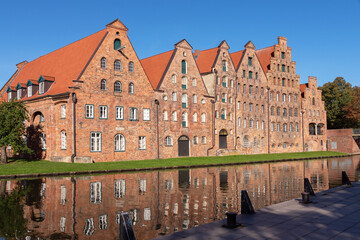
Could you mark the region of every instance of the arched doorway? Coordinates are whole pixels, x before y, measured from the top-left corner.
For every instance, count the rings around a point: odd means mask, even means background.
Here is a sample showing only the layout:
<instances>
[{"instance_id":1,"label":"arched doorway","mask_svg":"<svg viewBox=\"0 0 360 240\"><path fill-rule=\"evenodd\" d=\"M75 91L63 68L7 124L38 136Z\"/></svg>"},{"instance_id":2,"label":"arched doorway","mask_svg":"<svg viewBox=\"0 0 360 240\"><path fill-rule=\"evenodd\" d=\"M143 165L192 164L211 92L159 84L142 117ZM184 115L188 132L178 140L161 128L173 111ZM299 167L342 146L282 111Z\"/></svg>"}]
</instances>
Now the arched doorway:
<instances>
[{"instance_id":1,"label":"arched doorway","mask_svg":"<svg viewBox=\"0 0 360 240\"><path fill-rule=\"evenodd\" d=\"M225 129L221 129L223 130L220 130L219 135L219 148L226 149L227 147L227 136L228 134L226 130Z\"/></svg>"},{"instance_id":2,"label":"arched doorway","mask_svg":"<svg viewBox=\"0 0 360 240\"><path fill-rule=\"evenodd\" d=\"M189 138L186 136L185 135L181 136L178 140L178 156L189 156Z\"/></svg>"}]
</instances>

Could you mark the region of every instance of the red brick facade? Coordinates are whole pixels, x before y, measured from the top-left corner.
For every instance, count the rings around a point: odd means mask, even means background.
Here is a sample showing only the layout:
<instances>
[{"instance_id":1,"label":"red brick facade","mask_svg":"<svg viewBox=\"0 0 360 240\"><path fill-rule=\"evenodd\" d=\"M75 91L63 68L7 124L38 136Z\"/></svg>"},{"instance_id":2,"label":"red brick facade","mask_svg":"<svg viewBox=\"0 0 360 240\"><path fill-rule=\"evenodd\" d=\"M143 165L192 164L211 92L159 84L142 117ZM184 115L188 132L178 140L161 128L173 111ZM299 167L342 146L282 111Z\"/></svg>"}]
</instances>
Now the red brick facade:
<instances>
[{"instance_id":1,"label":"red brick facade","mask_svg":"<svg viewBox=\"0 0 360 240\"><path fill-rule=\"evenodd\" d=\"M65 161L90 162L131 160L193 156L309 151L326 150L326 114L321 97L321 91L317 89L315 77L309 77L309 84L299 85L299 77L295 71L295 62L291 60L291 48L287 47L287 38L279 37L276 45L257 51L251 41L247 43L244 50L230 54L228 44L224 41L216 48L195 52L187 41L183 40L176 44L173 50L144 59L140 61L127 35L128 30L119 20L115 20L103 30L30 62L23 61L16 72L1 90L0 95L3 100L7 100L8 96L25 101L30 114L28 144L36 148L39 157L55 161Z\"/></svg>"}]
</instances>

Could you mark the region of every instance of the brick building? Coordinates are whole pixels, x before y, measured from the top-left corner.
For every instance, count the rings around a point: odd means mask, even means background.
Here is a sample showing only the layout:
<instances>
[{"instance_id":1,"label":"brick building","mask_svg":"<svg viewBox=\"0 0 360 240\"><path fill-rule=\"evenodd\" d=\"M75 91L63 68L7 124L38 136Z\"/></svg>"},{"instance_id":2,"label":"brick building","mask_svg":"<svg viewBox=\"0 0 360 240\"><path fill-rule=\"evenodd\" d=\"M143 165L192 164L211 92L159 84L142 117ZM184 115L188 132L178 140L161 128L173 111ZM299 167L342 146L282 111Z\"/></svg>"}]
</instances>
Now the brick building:
<instances>
[{"instance_id":1,"label":"brick building","mask_svg":"<svg viewBox=\"0 0 360 240\"><path fill-rule=\"evenodd\" d=\"M218 47L202 51L196 50L185 40L178 42L173 50L140 60L137 55L127 35L128 28L116 19L100 31L30 62L25 61L17 64L17 70L0 91L1 100L19 99L26 102L30 115L27 140L38 156L55 161L80 162L132 160L192 156L308 151L325 150L326 130L326 114L321 97L321 91L316 88L316 78L309 76L309 83L301 85L295 71L295 63L291 58L291 48L287 47L287 39L279 36L277 44L263 49L256 50L253 42L248 42L243 50L230 53L228 44L223 40Z\"/></svg>"}]
</instances>

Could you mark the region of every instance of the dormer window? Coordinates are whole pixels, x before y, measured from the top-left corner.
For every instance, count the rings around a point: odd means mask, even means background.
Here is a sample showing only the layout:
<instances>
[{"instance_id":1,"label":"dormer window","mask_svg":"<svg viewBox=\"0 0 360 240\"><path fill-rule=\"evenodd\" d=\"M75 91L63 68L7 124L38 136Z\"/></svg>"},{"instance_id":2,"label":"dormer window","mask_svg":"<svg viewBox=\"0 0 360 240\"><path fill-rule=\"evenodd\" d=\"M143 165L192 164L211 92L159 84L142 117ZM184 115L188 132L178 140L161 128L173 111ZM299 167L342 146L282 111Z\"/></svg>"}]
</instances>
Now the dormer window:
<instances>
[{"instance_id":1,"label":"dormer window","mask_svg":"<svg viewBox=\"0 0 360 240\"><path fill-rule=\"evenodd\" d=\"M120 39L115 39L114 42L114 50L119 50L121 47L121 43Z\"/></svg>"},{"instance_id":2,"label":"dormer window","mask_svg":"<svg viewBox=\"0 0 360 240\"><path fill-rule=\"evenodd\" d=\"M32 85L29 85L27 88L27 97L31 97L32 95L32 90L33 92L32 88Z\"/></svg>"},{"instance_id":3,"label":"dormer window","mask_svg":"<svg viewBox=\"0 0 360 240\"><path fill-rule=\"evenodd\" d=\"M17 99L20 100L21 98L21 93L22 89L20 88L21 89L17 89Z\"/></svg>"},{"instance_id":4,"label":"dormer window","mask_svg":"<svg viewBox=\"0 0 360 240\"><path fill-rule=\"evenodd\" d=\"M40 82L39 85L39 94L44 94L45 90L45 82Z\"/></svg>"},{"instance_id":5,"label":"dormer window","mask_svg":"<svg viewBox=\"0 0 360 240\"><path fill-rule=\"evenodd\" d=\"M8 97L8 101L9 103L12 98L12 92L9 92L7 93Z\"/></svg>"}]
</instances>

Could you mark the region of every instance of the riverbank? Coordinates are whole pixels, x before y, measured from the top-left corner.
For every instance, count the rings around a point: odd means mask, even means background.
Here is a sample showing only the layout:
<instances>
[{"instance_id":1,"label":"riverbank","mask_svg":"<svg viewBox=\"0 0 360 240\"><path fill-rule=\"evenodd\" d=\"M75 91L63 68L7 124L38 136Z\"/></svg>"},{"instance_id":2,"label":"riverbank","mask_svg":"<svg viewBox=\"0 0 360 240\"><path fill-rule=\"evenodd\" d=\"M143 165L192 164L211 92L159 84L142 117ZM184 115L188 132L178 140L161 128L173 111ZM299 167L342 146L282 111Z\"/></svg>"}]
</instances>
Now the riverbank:
<instances>
[{"instance_id":1,"label":"riverbank","mask_svg":"<svg viewBox=\"0 0 360 240\"><path fill-rule=\"evenodd\" d=\"M334 157L349 156L347 154L336 152L307 152L289 153L267 154L245 155L218 156L206 157L194 157L178 158L162 159L148 160L130 161L110 162L92 163L94 164L84 163L71 163L53 162L44 160L32 161L20 159L14 160L10 160L9 164L0 165L0 179L21 178L26 178L52 176L58 176L86 174L93 174L138 171L160 170L195 167L218 166L242 164L261 163L281 161L304 160L324 158Z\"/></svg>"},{"instance_id":2,"label":"riverbank","mask_svg":"<svg viewBox=\"0 0 360 240\"><path fill-rule=\"evenodd\" d=\"M237 220L242 226L232 229L223 228L222 225L226 224L226 220L222 220L157 238L158 240L196 239L211 239L215 240L226 239L322 239L359 239L360 231L360 207L359 203L360 193L360 182L355 182L352 187L344 186L327 190L316 194L316 196L310 199L314 202L307 204L303 204L299 203L300 199L295 199L263 208L250 215L238 215Z\"/></svg>"}]
</instances>

